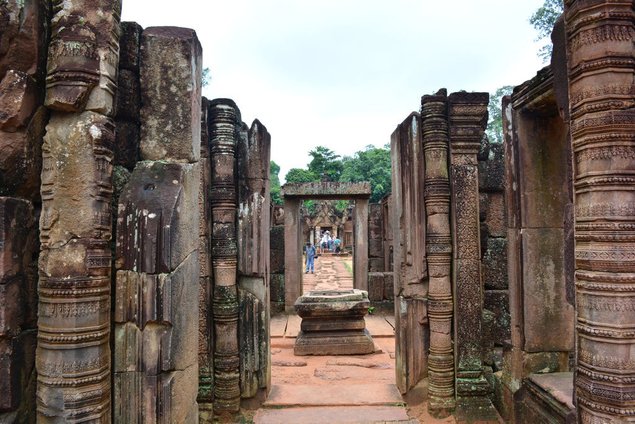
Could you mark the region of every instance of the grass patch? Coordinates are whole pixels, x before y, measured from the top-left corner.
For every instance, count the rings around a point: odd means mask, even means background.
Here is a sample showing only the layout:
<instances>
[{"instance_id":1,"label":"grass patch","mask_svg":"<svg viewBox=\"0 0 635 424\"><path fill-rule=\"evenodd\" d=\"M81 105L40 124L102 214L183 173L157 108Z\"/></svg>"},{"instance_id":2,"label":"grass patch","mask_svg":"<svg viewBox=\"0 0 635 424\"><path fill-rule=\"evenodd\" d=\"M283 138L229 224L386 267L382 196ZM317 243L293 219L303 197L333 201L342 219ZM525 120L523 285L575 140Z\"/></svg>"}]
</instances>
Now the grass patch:
<instances>
[{"instance_id":1,"label":"grass patch","mask_svg":"<svg viewBox=\"0 0 635 424\"><path fill-rule=\"evenodd\" d=\"M353 270L352 261L345 260L347 261L343 261L344 266L347 271L350 275L353 275Z\"/></svg>"}]
</instances>

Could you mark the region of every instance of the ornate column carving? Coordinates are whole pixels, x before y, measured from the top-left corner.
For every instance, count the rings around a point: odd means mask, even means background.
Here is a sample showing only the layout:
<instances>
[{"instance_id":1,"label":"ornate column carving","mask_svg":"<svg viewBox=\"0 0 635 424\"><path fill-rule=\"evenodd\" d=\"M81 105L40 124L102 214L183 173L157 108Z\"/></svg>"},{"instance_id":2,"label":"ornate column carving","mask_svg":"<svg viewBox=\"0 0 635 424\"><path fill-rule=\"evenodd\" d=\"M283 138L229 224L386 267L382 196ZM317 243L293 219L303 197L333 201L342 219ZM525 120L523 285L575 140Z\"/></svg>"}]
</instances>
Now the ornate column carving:
<instances>
[{"instance_id":1,"label":"ornate column carving","mask_svg":"<svg viewBox=\"0 0 635 424\"><path fill-rule=\"evenodd\" d=\"M453 217L452 221L454 266L453 273L455 328L455 338L457 371L456 380L458 396L485 396L489 390L489 386L482 374L482 324L481 320L483 303L480 263L480 235L477 156L485 127L487 123L487 106L489 97L488 93L472 93L462 92L449 95L450 150L450 175L452 191Z\"/></svg>"},{"instance_id":2,"label":"ornate column carving","mask_svg":"<svg viewBox=\"0 0 635 424\"><path fill-rule=\"evenodd\" d=\"M569 93L572 145L574 154L576 295L577 309L577 364L575 381L578 413L581 423L627 422L635 421L635 366L633 355L635 348L635 194L633 188L635 181L635 56L635 16L632 0L568 0L564 2L568 53Z\"/></svg>"},{"instance_id":3,"label":"ornate column carving","mask_svg":"<svg viewBox=\"0 0 635 424\"><path fill-rule=\"evenodd\" d=\"M453 304L451 277L452 248L450 226L450 192L448 172L448 142L447 91L443 88L435 95L422 96L422 126L425 163L425 190L424 195L427 221L426 234L426 252L429 280L428 314L430 325L430 351L428 359L429 387L429 411L436 416L446 416L455 408L454 385L454 360L452 340L452 326Z\"/></svg>"},{"instance_id":4,"label":"ornate column carving","mask_svg":"<svg viewBox=\"0 0 635 424\"><path fill-rule=\"evenodd\" d=\"M39 329L37 355L38 385L37 406L39 422L110 422L111 394L110 355L111 225L112 168L114 136L114 126L112 118L118 58L119 19L121 6L119 0L103 0L97 3L86 0L54 0L48 60L46 106L53 110L42 149L43 165L41 180L42 210L40 220L41 255L39 261Z\"/></svg>"},{"instance_id":5,"label":"ornate column carving","mask_svg":"<svg viewBox=\"0 0 635 424\"><path fill-rule=\"evenodd\" d=\"M210 104L210 154L212 166L211 189L212 235L211 242L213 277L213 300L212 307L214 318L214 409L217 413L238 412L240 405L240 400L238 328L237 257L236 222L237 198L236 185L236 147L238 126L240 122L240 113L234 102L228 99L215 99Z\"/></svg>"}]
</instances>

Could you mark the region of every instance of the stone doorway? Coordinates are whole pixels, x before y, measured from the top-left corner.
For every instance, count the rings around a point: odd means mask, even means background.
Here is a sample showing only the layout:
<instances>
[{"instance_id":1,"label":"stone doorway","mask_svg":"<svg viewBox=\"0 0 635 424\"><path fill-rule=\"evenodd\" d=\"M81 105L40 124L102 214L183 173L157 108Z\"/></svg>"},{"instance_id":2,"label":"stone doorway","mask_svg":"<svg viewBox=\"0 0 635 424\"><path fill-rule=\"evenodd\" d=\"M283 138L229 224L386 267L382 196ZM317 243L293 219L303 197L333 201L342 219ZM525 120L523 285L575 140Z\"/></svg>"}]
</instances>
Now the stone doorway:
<instances>
[{"instance_id":1,"label":"stone doorway","mask_svg":"<svg viewBox=\"0 0 635 424\"><path fill-rule=\"evenodd\" d=\"M370 183L365 182L357 183L319 182L317 183L299 183L285 184L282 189L282 195L284 199L284 221L285 269L285 311L293 313L293 306L297 298L303 294L303 262L302 247L305 242L302 229L303 223L301 218L300 209L303 200L353 200L355 204L353 238L353 287L368 291L368 220L369 200L371 193Z\"/></svg>"}]
</instances>

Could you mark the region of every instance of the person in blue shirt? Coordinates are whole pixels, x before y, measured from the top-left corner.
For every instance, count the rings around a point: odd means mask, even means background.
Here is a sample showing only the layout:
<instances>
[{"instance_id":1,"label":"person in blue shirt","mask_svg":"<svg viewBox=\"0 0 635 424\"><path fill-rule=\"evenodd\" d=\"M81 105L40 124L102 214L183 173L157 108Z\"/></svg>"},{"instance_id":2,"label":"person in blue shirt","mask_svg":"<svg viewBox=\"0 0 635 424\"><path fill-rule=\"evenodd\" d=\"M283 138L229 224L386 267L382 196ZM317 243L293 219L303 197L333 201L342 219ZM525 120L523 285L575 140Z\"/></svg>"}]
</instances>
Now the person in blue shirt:
<instances>
[{"instance_id":1,"label":"person in blue shirt","mask_svg":"<svg viewBox=\"0 0 635 424\"><path fill-rule=\"evenodd\" d=\"M306 266L305 273L309 272L314 273L314 263L316 252L316 248L309 242L307 242L306 245L305 249L306 257Z\"/></svg>"}]
</instances>

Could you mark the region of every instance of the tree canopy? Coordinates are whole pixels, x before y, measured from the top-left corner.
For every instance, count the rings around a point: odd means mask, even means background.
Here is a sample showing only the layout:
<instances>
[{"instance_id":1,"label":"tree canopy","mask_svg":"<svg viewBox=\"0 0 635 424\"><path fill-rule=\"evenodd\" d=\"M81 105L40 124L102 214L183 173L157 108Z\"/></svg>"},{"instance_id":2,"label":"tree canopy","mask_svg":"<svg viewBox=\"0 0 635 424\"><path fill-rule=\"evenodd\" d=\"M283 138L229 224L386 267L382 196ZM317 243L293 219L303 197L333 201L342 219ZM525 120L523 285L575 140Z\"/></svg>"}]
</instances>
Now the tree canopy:
<instances>
[{"instance_id":1,"label":"tree canopy","mask_svg":"<svg viewBox=\"0 0 635 424\"><path fill-rule=\"evenodd\" d=\"M272 204L277 205L282 205L281 190L281 186L279 178L280 167L275 161L270 161L270 190L271 200Z\"/></svg>"},{"instance_id":2,"label":"tree canopy","mask_svg":"<svg viewBox=\"0 0 635 424\"><path fill-rule=\"evenodd\" d=\"M370 181L372 192L370 202L377 202L391 191L391 165L389 145L378 147L370 145L363 150L357 152L353 155L342 157L324 146L318 146L309 152L311 159L306 168L291 168L285 176L286 183L294 183L318 182L324 180L338 182L355 182ZM346 207L346 202L338 202L338 208ZM272 189L272 202L273 200L273 187Z\"/></svg>"},{"instance_id":3,"label":"tree canopy","mask_svg":"<svg viewBox=\"0 0 635 424\"><path fill-rule=\"evenodd\" d=\"M502 115L501 102L503 97L512 94L513 86L507 86L509 85L498 88L494 93L490 95L490 99L488 105L489 119L486 133L490 142L493 143L503 143L503 132Z\"/></svg>"},{"instance_id":4,"label":"tree canopy","mask_svg":"<svg viewBox=\"0 0 635 424\"><path fill-rule=\"evenodd\" d=\"M545 63L550 59L553 47L550 38L555 22L564 10L563 0L544 0L543 6L540 7L530 18L529 22L538 31L538 36L536 41L547 39L546 43L540 49L538 55L542 58Z\"/></svg>"}]
</instances>

